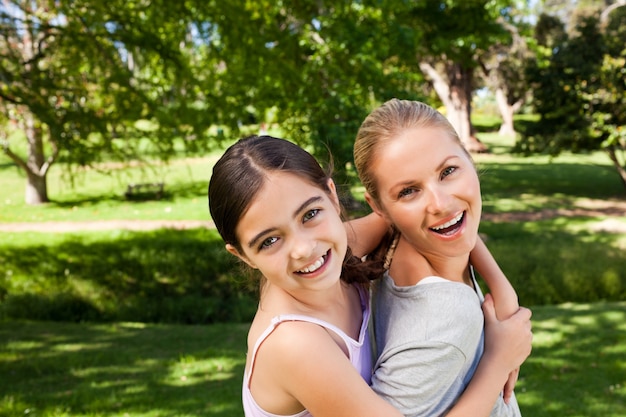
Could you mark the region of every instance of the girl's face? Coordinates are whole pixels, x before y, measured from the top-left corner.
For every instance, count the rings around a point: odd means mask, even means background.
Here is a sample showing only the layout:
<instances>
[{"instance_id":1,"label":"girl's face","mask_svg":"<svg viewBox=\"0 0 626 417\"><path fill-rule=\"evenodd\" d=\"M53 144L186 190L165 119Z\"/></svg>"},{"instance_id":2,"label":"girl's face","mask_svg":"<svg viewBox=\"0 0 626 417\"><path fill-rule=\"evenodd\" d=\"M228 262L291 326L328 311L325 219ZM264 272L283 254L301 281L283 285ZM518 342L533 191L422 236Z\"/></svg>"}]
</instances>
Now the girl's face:
<instances>
[{"instance_id":1,"label":"girl's face","mask_svg":"<svg viewBox=\"0 0 626 417\"><path fill-rule=\"evenodd\" d=\"M289 291L295 291L301 289L322 289L336 283L340 277L342 265L347 248L347 236L339 212L339 206L334 184L330 181L331 195L294 174L283 172L273 172L268 175L265 184L240 221L236 230L243 252L239 253L233 246L227 244L227 250L239 257L252 267L260 270L270 283Z\"/></svg>"},{"instance_id":2,"label":"girl's face","mask_svg":"<svg viewBox=\"0 0 626 417\"><path fill-rule=\"evenodd\" d=\"M397 137L381 145L372 169L379 192L380 200L379 208L367 195L369 204L397 227L407 241L423 255L433 254L439 256L463 256L469 254L475 245L482 208L479 180L472 162L459 143L441 128L425 127L408 129Z\"/></svg>"}]
</instances>

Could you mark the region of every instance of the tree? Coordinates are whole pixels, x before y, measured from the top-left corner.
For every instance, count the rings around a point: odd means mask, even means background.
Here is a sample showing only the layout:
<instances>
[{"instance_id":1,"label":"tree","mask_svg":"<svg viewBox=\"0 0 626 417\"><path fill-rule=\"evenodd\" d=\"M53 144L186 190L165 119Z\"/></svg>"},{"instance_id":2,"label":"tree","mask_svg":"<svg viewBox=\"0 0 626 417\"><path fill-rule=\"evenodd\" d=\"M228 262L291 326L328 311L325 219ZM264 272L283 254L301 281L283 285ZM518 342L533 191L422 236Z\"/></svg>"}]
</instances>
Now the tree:
<instances>
[{"instance_id":1,"label":"tree","mask_svg":"<svg viewBox=\"0 0 626 417\"><path fill-rule=\"evenodd\" d=\"M487 151L487 147L477 139L471 122L472 96L476 86L476 69L493 44L507 44L510 36L499 20L508 13L509 2L501 1L438 1L430 0L417 3L390 2L387 12L395 21L397 26L408 32L413 31L411 57L407 56L407 51L395 50L404 59L416 60L421 71L426 75L446 109L446 116L455 128L467 149L477 152Z\"/></svg>"},{"instance_id":2,"label":"tree","mask_svg":"<svg viewBox=\"0 0 626 417\"><path fill-rule=\"evenodd\" d=\"M73 2L5 0L0 7L0 112L9 120L24 131L28 145L27 156L17 154L6 136L3 141L4 152L26 173L27 183L25 199L29 205L48 202L46 176L51 166L61 158L69 164L88 165L107 155L115 154L122 157L136 154L133 150L137 139L147 135L136 122L143 119L151 123L150 135L164 155L173 151L172 138L176 136L181 120L173 120L170 110L177 107L171 103L185 103L184 75L188 68L178 46L185 40L187 27L180 25L178 19L188 13L184 5L177 6L169 2L153 2L147 5L140 1L113 1L103 2L86 0Z\"/></svg>"},{"instance_id":3,"label":"tree","mask_svg":"<svg viewBox=\"0 0 626 417\"><path fill-rule=\"evenodd\" d=\"M242 103L250 109L256 121L261 122L267 113L272 113L272 122L278 124L287 137L307 147L322 161L332 155L336 169L335 174L344 202L352 202L348 186L352 180L348 167L352 159L352 145L357 129L374 102L398 95L421 98L418 83L421 77L396 71L395 63L388 63L390 42L386 34L390 29L383 13L376 7L353 1L322 2L314 1L289 1L277 2L265 0L256 2L240 1L227 2L234 8L221 19L203 16L205 20L215 21L219 35L220 55L228 82L230 99ZM238 83L230 77L239 77Z\"/></svg>"},{"instance_id":4,"label":"tree","mask_svg":"<svg viewBox=\"0 0 626 417\"><path fill-rule=\"evenodd\" d=\"M526 132L516 145L517 150L526 153L548 153L555 156L565 149L575 152L603 149L607 153L626 188L626 133L623 128L626 123L626 73L624 69L626 54L626 8L620 7L613 10L606 25L600 23L601 10L596 9L592 14L572 14L575 21L568 32L564 24L554 17L542 15L537 24L537 38L543 49L544 57L537 60L535 67L530 67L529 76L534 93L534 105L541 118L534 128Z\"/></svg>"},{"instance_id":5,"label":"tree","mask_svg":"<svg viewBox=\"0 0 626 417\"><path fill-rule=\"evenodd\" d=\"M531 12L523 8L511 10L511 21L500 18L500 22L509 32L511 36L511 43L496 43L492 45L487 53L479 61L482 69L481 76L487 87L494 92L497 106L503 121L499 130L499 135L510 136L515 135L514 116L528 100L531 95L528 87L524 69L529 63L537 58L534 52L535 46L530 32L531 27L528 22Z\"/></svg>"}]
</instances>

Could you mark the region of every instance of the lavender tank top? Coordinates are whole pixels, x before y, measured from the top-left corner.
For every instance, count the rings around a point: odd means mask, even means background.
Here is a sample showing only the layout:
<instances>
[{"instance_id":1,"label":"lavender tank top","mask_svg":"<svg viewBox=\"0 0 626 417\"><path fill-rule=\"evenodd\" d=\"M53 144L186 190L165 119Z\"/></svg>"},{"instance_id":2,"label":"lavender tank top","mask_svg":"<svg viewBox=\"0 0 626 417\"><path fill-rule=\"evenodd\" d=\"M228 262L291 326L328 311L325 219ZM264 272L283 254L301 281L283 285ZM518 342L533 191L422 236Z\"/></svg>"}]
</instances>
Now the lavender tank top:
<instances>
[{"instance_id":1,"label":"lavender tank top","mask_svg":"<svg viewBox=\"0 0 626 417\"><path fill-rule=\"evenodd\" d=\"M273 318L272 322L255 343L252 353L250 367L251 371L254 367L257 351L262 343L274 330L280 323L288 321L301 321L308 322L319 325L334 332L343 340L347 347L349 359L353 365L368 384L369 385L371 381L372 367L371 346L368 331L368 325L370 317L369 296L368 290L357 284L361 301L363 315L361 327L358 340L354 340L337 327L325 321L312 317L300 315L280 315ZM250 391L250 376L245 370L243 380L242 397L244 412L246 417L313 417L306 409L296 414L288 416L281 416L267 412L260 407L254 400Z\"/></svg>"}]
</instances>

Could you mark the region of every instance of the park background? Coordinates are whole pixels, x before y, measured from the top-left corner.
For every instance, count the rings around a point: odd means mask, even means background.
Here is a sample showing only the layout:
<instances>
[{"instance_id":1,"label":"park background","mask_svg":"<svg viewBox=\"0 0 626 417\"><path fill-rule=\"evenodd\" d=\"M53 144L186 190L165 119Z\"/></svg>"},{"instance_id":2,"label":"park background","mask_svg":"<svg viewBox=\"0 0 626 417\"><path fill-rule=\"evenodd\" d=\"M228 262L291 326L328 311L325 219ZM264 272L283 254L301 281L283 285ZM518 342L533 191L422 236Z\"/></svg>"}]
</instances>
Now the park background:
<instances>
[{"instance_id":1,"label":"park background","mask_svg":"<svg viewBox=\"0 0 626 417\"><path fill-rule=\"evenodd\" d=\"M533 353L523 366L516 393L524 416L626 416L626 69L626 8L623 1L304 1L81 1L69 2L43 1L4 1L0 7L0 205L0 416L241 416L240 389L248 324L256 307L255 289L212 227L205 194L213 165L225 147L241 136L266 132L293 140L311 151L323 164L332 161L349 217L368 212L351 161L352 140L366 113L390 97L424 100L445 112L474 156L481 177L484 206L480 233L518 292L521 304L533 308ZM163 184L163 189L149 187L127 194L130 184Z\"/></svg>"}]
</instances>

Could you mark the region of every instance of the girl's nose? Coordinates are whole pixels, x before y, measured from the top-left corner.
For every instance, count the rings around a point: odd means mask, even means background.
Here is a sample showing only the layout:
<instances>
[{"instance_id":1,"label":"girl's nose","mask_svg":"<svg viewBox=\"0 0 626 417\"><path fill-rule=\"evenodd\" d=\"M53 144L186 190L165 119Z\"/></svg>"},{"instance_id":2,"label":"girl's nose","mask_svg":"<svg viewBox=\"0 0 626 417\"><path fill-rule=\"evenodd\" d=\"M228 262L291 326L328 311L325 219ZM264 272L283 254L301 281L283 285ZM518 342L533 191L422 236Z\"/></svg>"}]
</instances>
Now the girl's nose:
<instances>
[{"instance_id":1,"label":"girl's nose","mask_svg":"<svg viewBox=\"0 0 626 417\"><path fill-rule=\"evenodd\" d=\"M301 235L294 238L293 243L291 249L291 257L294 259L304 259L311 256L315 247L315 240L305 235Z\"/></svg>"}]
</instances>

